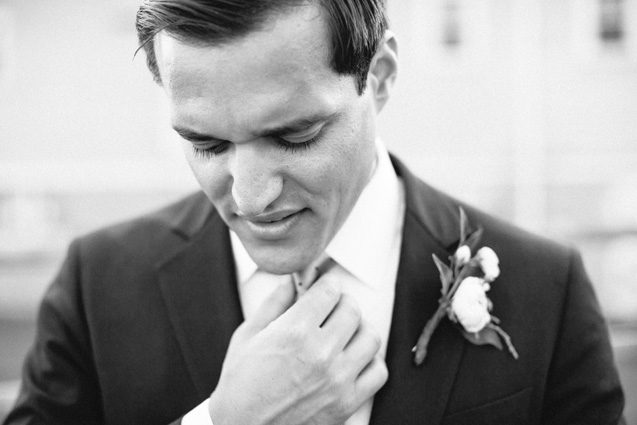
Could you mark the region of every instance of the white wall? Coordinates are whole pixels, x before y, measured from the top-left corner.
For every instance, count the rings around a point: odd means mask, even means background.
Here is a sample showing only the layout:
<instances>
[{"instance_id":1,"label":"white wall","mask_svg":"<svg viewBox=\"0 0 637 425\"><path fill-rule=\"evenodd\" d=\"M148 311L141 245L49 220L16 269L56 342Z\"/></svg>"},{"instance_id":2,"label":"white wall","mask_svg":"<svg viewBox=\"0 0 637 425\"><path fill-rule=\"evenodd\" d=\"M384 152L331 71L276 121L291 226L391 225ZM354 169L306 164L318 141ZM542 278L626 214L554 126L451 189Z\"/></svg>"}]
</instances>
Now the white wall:
<instances>
[{"instance_id":1,"label":"white wall","mask_svg":"<svg viewBox=\"0 0 637 425\"><path fill-rule=\"evenodd\" d=\"M626 0L626 39L620 48L606 49L598 39L597 0L457 0L460 43L452 49L441 43L445 0L388 0L392 27L399 40L400 72L394 96L381 115L380 131L386 143L422 177L439 187L528 228L576 244L583 249L606 306L619 317L637 317L637 310L620 302L637 289L637 247L630 235L637 230L637 78L637 0ZM39 294L71 236L159 205L196 187L183 159L175 136L171 133L162 96L145 67L143 54L133 60L136 41L133 25L137 0L66 0L60 3L43 0L4 0L0 5L0 295L0 304L33 307L38 296L23 297L14 284L23 267L35 271L27 280L34 294ZM617 268L608 252L616 252L618 246L635 248L625 268ZM41 268L35 267L27 259L40 258ZM619 278L630 283L612 286Z\"/></svg>"}]
</instances>

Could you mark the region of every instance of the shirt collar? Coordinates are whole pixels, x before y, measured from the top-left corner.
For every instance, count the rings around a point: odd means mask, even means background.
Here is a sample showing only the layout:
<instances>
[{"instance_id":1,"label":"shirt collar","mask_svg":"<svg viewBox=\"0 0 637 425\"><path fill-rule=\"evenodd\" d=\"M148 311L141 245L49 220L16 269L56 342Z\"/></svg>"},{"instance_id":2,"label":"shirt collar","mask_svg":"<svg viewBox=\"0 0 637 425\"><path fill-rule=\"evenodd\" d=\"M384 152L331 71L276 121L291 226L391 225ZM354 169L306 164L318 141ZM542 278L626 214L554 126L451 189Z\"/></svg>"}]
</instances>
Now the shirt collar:
<instances>
[{"instance_id":1,"label":"shirt collar","mask_svg":"<svg viewBox=\"0 0 637 425\"><path fill-rule=\"evenodd\" d=\"M232 231L230 231L231 244L234 257L237 277L237 282L241 284L247 281L256 271L258 267L256 263L250 257L236 233Z\"/></svg>"},{"instance_id":2,"label":"shirt collar","mask_svg":"<svg viewBox=\"0 0 637 425\"><path fill-rule=\"evenodd\" d=\"M326 254L361 281L374 287L380 285L392 251L396 249L395 244L401 228L404 209L404 193L400 182L393 168L387 151L381 140L376 140L377 163L370 180L363 190L348 217L326 248ZM245 282L258 268L245 249L237 235L231 231L231 242L236 265L238 282Z\"/></svg>"},{"instance_id":3,"label":"shirt collar","mask_svg":"<svg viewBox=\"0 0 637 425\"><path fill-rule=\"evenodd\" d=\"M339 264L364 283L376 287L380 285L393 250L398 249L395 245L402 228L402 217L404 209L404 193L400 182L393 168L388 152L381 141L377 139L377 166L369 182L362 192L344 224L326 248L326 253Z\"/></svg>"}]
</instances>

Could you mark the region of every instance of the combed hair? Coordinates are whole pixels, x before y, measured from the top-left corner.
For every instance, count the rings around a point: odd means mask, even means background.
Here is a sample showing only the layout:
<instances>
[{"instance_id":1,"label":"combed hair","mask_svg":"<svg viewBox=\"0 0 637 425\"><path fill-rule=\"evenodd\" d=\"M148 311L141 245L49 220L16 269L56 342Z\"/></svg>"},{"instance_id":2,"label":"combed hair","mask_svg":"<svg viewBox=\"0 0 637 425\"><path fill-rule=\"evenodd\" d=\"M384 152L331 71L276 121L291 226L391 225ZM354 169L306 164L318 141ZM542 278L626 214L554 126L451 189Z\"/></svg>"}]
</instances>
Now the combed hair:
<instances>
[{"instance_id":1,"label":"combed hair","mask_svg":"<svg viewBox=\"0 0 637 425\"><path fill-rule=\"evenodd\" d=\"M164 30L170 35L186 42L216 45L231 41L256 30L272 15L302 4L308 0L144 0L137 13L136 26L139 43L138 51L143 48L146 54L146 61L155 81L161 84L153 43L155 35ZM331 66L338 74L354 75L359 95L364 91L371 61L382 40L388 25L384 0L312 0L320 3L327 18L331 39Z\"/></svg>"}]
</instances>

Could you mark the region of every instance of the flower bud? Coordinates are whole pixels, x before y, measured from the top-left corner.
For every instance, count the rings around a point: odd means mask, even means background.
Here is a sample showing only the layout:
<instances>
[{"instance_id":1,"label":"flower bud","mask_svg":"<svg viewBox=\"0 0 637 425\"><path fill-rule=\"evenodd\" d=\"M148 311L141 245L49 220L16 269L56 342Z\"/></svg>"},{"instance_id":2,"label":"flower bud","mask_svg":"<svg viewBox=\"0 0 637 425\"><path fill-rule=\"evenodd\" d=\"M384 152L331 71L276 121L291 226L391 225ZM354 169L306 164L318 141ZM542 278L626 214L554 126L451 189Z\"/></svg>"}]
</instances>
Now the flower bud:
<instances>
[{"instance_id":1,"label":"flower bud","mask_svg":"<svg viewBox=\"0 0 637 425\"><path fill-rule=\"evenodd\" d=\"M461 245L456 251L454 255L455 256L456 264L460 265L464 265L465 264L470 260L471 256L471 252L470 248L466 245Z\"/></svg>"},{"instance_id":2,"label":"flower bud","mask_svg":"<svg viewBox=\"0 0 637 425\"><path fill-rule=\"evenodd\" d=\"M451 301L451 307L452 311L467 332L475 333L480 331L492 320L489 311L489 302L485 292L486 286L484 280L476 277L466 277L460 284Z\"/></svg>"},{"instance_id":3,"label":"flower bud","mask_svg":"<svg viewBox=\"0 0 637 425\"><path fill-rule=\"evenodd\" d=\"M497 278L500 274L499 263L499 259L495 252L489 247L483 247L478 250L475 258L476 258L484 274L484 278L487 282L491 282Z\"/></svg>"}]
</instances>

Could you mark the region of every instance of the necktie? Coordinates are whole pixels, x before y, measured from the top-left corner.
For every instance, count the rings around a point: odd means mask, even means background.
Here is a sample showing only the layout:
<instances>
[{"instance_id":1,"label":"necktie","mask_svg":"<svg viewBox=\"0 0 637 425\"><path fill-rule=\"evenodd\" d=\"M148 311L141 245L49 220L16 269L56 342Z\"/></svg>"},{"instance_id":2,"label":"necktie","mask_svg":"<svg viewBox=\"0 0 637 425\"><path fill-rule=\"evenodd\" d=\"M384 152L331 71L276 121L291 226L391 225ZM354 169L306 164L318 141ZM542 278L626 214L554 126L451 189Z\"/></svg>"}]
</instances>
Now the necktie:
<instances>
[{"instance_id":1,"label":"necktie","mask_svg":"<svg viewBox=\"0 0 637 425\"><path fill-rule=\"evenodd\" d=\"M251 317L252 315L278 286L284 283L292 283L290 275L277 275L269 273L258 268L249 279L243 283L240 293L242 310L245 318Z\"/></svg>"},{"instance_id":2,"label":"necktie","mask_svg":"<svg viewBox=\"0 0 637 425\"><path fill-rule=\"evenodd\" d=\"M297 299L305 293L317 279L329 270L336 263L324 254L316 261L306 268L303 272L283 275L277 275L269 273L258 268L250 278L241 285L240 294L243 313L245 318L250 317L260 306L268 296L282 283L294 283L297 295Z\"/></svg>"},{"instance_id":3,"label":"necktie","mask_svg":"<svg viewBox=\"0 0 637 425\"><path fill-rule=\"evenodd\" d=\"M297 299L305 293L321 276L329 271L336 263L329 257L325 254L323 254L302 272L292 274L292 279L294 283L297 295Z\"/></svg>"}]
</instances>

